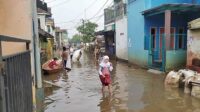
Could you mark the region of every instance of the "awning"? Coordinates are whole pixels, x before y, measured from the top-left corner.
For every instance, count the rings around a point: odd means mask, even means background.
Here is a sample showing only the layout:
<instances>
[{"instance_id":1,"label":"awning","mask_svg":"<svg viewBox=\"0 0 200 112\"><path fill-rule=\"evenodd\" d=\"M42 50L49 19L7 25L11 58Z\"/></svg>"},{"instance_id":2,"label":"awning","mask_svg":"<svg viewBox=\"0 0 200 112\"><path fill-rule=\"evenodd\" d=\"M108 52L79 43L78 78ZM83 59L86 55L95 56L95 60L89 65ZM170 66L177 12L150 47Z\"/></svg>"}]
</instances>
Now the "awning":
<instances>
[{"instance_id":1,"label":"awning","mask_svg":"<svg viewBox=\"0 0 200 112\"><path fill-rule=\"evenodd\" d=\"M44 38L53 38L55 37L42 29L39 29L39 34L41 39L41 37Z\"/></svg>"},{"instance_id":2,"label":"awning","mask_svg":"<svg viewBox=\"0 0 200 112\"><path fill-rule=\"evenodd\" d=\"M196 19L188 23L188 28L192 30L195 29L200 29L200 18Z\"/></svg>"},{"instance_id":3,"label":"awning","mask_svg":"<svg viewBox=\"0 0 200 112\"><path fill-rule=\"evenodd\" d=\"M102 31L95 32L96 37L98 35L104 35L104 30L100 30Z\"/></svg>"},{"instance_id":4,"label":"awning","mask_svg":"<svg viewBox=\"0 0 200 112\"><path fill-rule=\"evenodd\" d=\"M101 31L95 32L95 36L101 35L105 35L104 36L106 35L113 34L116 32L111 30L112 31L107 31L103 30Z\"/></svg>"},{"instance_id":5,"label":"awning","mask_svg":"<svg viewBox=\"0 0 200 112\"><path fill-rule=\"evenodd\" d=\"M146 16L150 16L160 14L165 12L165 10L171 10L173 12L179 13L194 12L198 12L199 14L200 9L200 5L198 4L188 4L185 3L181 4L164 4L157 7L146 10L141 13Z\"/></svg>"}]
</instances>

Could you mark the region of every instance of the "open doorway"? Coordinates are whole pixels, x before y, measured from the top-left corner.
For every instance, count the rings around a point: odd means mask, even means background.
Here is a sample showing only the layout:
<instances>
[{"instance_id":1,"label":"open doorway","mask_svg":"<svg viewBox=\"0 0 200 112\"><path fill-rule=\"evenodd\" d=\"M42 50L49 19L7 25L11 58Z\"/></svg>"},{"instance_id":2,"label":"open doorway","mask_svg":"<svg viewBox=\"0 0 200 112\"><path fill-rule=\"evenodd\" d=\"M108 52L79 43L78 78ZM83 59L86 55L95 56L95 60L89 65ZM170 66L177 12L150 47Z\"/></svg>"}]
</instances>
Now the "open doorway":
<instances>
[{"instance_id":1,"label":"open doorway","mask_svg":"<svg viewBox=\"0 0 200 112\"><path fill-rule=\"evenodd\" d=\"M151 44L153 49L157 48L156 47L156 32L157 32L155 27L152 27L150 32L151 40Z\"/></svg>"},{"instance_id":2,"label":"open doorway","mask_svg":"<svg viewBox=\"0 0 200 112\"><path fill-rule=\"evenodd\" d=\"M184 47L184 34L183 36L184 32L184 28L179 28L178 31L178 49L183 49Z\"/></svg>"}]
</instances>

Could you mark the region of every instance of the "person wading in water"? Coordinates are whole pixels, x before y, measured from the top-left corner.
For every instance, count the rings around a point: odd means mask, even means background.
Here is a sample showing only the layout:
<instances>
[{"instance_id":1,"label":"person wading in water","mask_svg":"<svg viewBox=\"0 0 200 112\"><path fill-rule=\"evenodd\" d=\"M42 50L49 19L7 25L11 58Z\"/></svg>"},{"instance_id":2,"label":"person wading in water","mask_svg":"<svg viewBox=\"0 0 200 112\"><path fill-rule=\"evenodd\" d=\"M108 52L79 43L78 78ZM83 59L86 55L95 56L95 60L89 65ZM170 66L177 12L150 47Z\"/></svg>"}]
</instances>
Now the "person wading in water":
<instances>
[{"instance_id":1,"label":"person wading in water","mask_svg":"<svg viewBox=\"0 0 200 112\"><path fill-rule=\"evenodd\" d=\"M63 64L63 68L67 70L67 66L68 56L69 55L66 47L63 47L63 51L61 56L62 58Z\"/></svg>"},{"instance_id":2,"label":"person wading in water","mask_svg":"<svg viewBox=\"0 0 200 112\"><path fill-rule=\"evenodd\" d=\"M99 66L100 66L99 71L99 75L102 85L102 92L104 95L104 90L107 85L110 95L111 93L111 73L110 73L113 69L112 63L109 62L109 57L108 56L104 56L102 61Z\"/></svg>"}]
</instances>

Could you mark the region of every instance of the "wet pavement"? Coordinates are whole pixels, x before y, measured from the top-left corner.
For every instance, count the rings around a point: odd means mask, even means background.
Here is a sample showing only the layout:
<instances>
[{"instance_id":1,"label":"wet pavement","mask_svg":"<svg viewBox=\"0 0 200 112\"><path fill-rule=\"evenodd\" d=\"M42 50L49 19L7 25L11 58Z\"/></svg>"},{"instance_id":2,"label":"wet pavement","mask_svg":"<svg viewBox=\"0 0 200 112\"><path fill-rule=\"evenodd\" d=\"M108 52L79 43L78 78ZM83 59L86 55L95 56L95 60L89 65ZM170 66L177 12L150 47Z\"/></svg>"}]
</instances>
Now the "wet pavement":
<instances>
[{"instance_id":1,"label":"wet pavement","mask_svg":"<svg viewBox=\"0 0 200 112\"><path fill-rule=\"evenodd\" d=\"M80 61L81 62L73 63L72 67L72 71L68 73L64 72L58 73L59 74L46 75L42 78L45 80L50 81L62 87L60 88L45 84L45 88L44 89L45 93L44 110L46 112L200 112L200 100L190 96L183 93L183 90L179 89L173 89L164 87L164 75L159 75L147 73L146 70L142 69L138 67L128 67L126 63L113 62L114 68L112 75L112 86L113 92L110 96L107 91L104 97L101 92L101 84L97 73L98 65L94 62L93 57L88 54L84 53Z\"/></svg>"}]
</instances>

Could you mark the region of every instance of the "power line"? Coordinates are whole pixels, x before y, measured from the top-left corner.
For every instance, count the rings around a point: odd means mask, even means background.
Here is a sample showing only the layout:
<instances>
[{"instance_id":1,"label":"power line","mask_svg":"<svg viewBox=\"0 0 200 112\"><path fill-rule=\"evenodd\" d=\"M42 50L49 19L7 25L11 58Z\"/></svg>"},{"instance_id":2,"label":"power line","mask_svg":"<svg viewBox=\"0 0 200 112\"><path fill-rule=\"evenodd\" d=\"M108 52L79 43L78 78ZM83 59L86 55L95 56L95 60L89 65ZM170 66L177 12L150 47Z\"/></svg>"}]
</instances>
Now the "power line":
<instances>
[{"instance_id":1,"label":"power line","mask_svg":"<svg viewBox=\"0 0 200 112\"><path fill-rule=\"evenodd\" d=\"M68 21L56 23L54 24L58 24L69 23L76 21L78 17L79 17L86 11L82 12L79 14L77 15L79 16L74 17L76 18ZM89 6L84 9L87 10L93 6L98 0L94 0ZM57 0L53 0L55 1Z\"/></svg>"},{"instance_id":2,"label":"power line","mask_svg":"<svg viewBox=\"0 0 200 112\"><path fill-rule=\"evenodd\" d=\"M91 3L88 7L86 7L84 11L79 14L77 14L79 15L75 17L75 19L79 18L81 15L85 13L85 11L92 7L98 0L95 0L95 1Z\"/></svg>"},{"instance_id":3,"label":"power line","mask_svg":"<svg viewBox=\"0 0 200 112\"><path fill-rule=\"evenodd\" d=\"M95 22L95 23L99 21L102 17L103 17L105 16L100 16Z\"/></svg>"},{"instance_id":4,"label":"power line","mask_svg":"<svg viewBox=\"0 0 200 112\"><path fill-rule=\"evenodd\" d=\"M103 17L105 15L103 14L100 15L92 18L86 19L88 20L97 19L95 18Z\"/></svg>"},{"instance_id":5,"label":"power line","mask_svg":"<svg viewBox=\"0 0 200 112\"><path fill-rule=\"evenodd\" d=\"M91 20L97 18L99 18L95 21L98 22L104 15L104 13L98 16L97 15L103 10L101 9L105 9L104 8L108 2L110 0L107 0L103 5L97 12L98 13L94 13L96 14L87 20ZM76 20L77 20L78 17L84 13L83 11L80 15L79 15L74 19L66 22L62 22L62 23L67 23L72 22ZM76 29L80 24L80 20L76 25L68 29L74 30L72 29ZM87 10L93 5L95 4L97 0L96 0L92 3L90 4L92 5L90 5L86 8ZM109 6L113 5L112 4L112 1L111 4ZM71 0L67 0L69 1ZM61 22L60 22L60 23L61 23Z\"/></svg>"},{"instance_id":6,"label":"power line","mask_svg":"<svg viewBox=\"0 0 200 112\"><path fill-rule=\"evenodd\" d=\"M104 4L97 12L92 18L96 16L100 13L103 8L104 10L105 5L107 4L109 0L107 0Z\"/></svg>"},{"instance_id":7,"label":"power line","mask_svg":"<svg viewBox=\"0 0 200 112\"><path fill-rule=\"evenodd\" d=\"M68 20L70 21L59 22L54 24L60 24L71 23L75 23L73 22L77 20Z\"/></svg>"},{"instance_id":8,"label":"power line","mask_svg":"<svg viewBox=\"0 0 200 112\"><path fill-rule=\"evenodd\" d=\"M73 20L62 22L54 23L57 24L62 24L71 23L75 23L73 22L77 20L75 19ZM90 18L86 20L90 20L98 18L103 16L105 14L101 14L101 15L91 18Z\"/></svg>"},{"instance_id":9,"label":"power line","mask_svg":"<svg viewBox=\"0 0 200 112\"><path fill-rule=\"evenodd\" d=\"M52 7L56 7L67 3L71 1L72 0L66 0L58 4L51 6Z\"/></svg>"},{"instance_id":10,"label":"power line","mask_svg":"<svg viewBox=\"0 0 200 112\"><path fill-rule=\"evenodd\" d=\"M91 3L86 9L87 10L93 6L98 0L93 0L95 1Z\"/></svg>"},{"instance_id":11,"label":"power line","mask_svg":"<svg viewBox=\"0 0 200 112\"><path fill-rule=\"evenodd\" d=\"M57 0L52 0L48 2L45 3L51 3L56 1Z\"/></svg>"}]
</instances>

